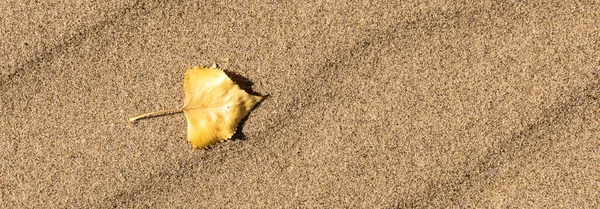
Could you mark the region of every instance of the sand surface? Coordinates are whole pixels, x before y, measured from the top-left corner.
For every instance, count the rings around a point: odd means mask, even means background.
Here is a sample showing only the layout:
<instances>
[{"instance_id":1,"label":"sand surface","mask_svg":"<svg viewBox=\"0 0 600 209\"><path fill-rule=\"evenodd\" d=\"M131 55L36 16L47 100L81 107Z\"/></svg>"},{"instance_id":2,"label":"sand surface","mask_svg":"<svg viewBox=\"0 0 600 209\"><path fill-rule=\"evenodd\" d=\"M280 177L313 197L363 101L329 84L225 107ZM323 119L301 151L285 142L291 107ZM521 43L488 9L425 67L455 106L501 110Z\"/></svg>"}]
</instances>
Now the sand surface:
<instances>
[{"instance_id":1,"label":"sand surface","mask_svg":"<svg viewBox=\"0 0 600 209\"><path fill-rule=\"evenodd\" d=\"M600 2L547 1L409 2L390 4L359 1L351 3L288 1L224 1L101 1L97 2L27 1L3 1L0 5L0 205L4 208L112 208L140 207L163 208L334 208L501 207L531 208L536 207L600 207ZM136 125L129 124L125 118L156 110L179 107L183 102L183 76L186 68L215 64L251 81L254 92L271 95L250 114L236 138L206 150L194 150L186 140L186 118L181 114L142 120Z\"/></svg>"}]
</instances>

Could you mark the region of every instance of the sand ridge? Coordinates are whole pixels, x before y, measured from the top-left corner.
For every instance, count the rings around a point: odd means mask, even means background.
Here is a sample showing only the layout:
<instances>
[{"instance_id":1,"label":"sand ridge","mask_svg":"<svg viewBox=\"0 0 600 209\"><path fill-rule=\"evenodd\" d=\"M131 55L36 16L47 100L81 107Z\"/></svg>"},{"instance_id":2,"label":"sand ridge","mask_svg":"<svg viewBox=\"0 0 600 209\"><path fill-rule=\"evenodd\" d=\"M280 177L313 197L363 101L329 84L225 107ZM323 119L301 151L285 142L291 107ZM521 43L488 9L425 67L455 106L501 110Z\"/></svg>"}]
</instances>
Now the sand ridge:
<instances>
[{"instance_id":1,"label":"sand ridge","mask_svg":"<svg viewBox=\"0 0 600 209\"><path fill-rule=\"evenodd\" d=\"M446 207L596 207L600 204L599 155L599 51L599 7L597 3L547 2L457 2L452 4L412 2L393 4L376 3L268 2L119 1L103 3L0 3L2 17L0 127L0 205L8 208L39 207L99 208L114 207L189 207L193 208L290 207L368 207L383 208ZM184 70L197 65L209 66L213 63L248 80L254 92L270 95L249 116L236 139L222 143L207 151L192 149L186 140L186 123L182 114L144 120L132 127L126 119L141 113L182 105Z\"/></svg>"}]
</instances>

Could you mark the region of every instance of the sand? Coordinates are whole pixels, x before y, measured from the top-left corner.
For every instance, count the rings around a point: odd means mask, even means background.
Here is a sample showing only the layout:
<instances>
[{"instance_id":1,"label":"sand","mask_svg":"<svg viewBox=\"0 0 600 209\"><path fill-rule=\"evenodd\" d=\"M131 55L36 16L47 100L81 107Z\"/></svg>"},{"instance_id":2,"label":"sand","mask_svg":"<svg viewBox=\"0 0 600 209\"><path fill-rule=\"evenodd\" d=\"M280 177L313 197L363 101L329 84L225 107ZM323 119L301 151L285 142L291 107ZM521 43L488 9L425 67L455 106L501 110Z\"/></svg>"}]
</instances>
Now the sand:
<instances>
[{"instance_id":1,"label":"sand","mask_svg":"<svg viewBox=\"0 0 600 209\"><path fill-rule=\"evenodd\" d=\"M0 35L1 100L0 107L0 205L4 208L104 208L116 207L187 208L418 208L426 207L563 208L600 207L600 6L598 2L542 1L522 2L410 2L387 4L364 1L355 3L210 1L204 2L167 1L62 2L4 2L0 3L1 30ZM197 65L208 66L214 64L249 80L253 91L270 96L251 113L235 138L207 150L192 149L186 138L185 117L181 114L148 119L131 126L125 119L142 113L181 106L183 102L183 77L185 70Z\"/></svg>"}]
</instances>

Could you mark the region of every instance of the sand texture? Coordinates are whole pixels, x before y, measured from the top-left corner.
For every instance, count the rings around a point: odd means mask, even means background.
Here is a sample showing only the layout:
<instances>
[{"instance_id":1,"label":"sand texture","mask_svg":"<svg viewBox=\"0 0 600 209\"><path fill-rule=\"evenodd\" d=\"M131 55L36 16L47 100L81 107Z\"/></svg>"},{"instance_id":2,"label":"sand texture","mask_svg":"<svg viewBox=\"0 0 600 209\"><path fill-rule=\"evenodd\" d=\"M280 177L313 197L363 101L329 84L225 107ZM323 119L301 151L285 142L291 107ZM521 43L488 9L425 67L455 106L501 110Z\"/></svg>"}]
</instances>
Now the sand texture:
<instances>
[{"instance_id":1,"label":"sand texture","mask_svg":"<svg viewBox=\"0 0 600 209\"><path fill-rule=\"evenodd\" d=\"M470 207L483 208L583 208L600 206L600 1L494 1L462 2L412 1L393 4L365 1L342 2L268 1L69 1L8 1L0 2L0 207L5 208L424 208ZM207 150L192 149L186 138L186 120L182 114L146 119L133 126L126 119L146 112L180 107L183 103L183 77L186 69L198 65L207 67L214 63L241 78L253 91L270 96L251 113L235 138Z\"/></svg>"}]
</instances>

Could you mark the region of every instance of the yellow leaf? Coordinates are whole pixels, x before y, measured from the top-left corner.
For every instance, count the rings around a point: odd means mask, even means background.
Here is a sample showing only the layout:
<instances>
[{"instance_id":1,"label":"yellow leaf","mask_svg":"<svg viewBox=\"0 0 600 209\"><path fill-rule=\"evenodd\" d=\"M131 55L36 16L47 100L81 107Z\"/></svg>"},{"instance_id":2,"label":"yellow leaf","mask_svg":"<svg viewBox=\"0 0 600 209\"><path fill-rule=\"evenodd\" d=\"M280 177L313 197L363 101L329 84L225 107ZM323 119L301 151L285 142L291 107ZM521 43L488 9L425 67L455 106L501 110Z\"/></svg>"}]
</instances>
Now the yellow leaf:
<instances>
[{"instance_id":1,"label":"yellow leaf","mask_svg":"<svg viewBox=\"0 0 600 209\"><path fill-rule=\"evenodd\" d=\"M185 102L182 108L148 113L129 119L130 123L139 119L159 115L183 112L187 120L188 128L188 140L194 148L206 148L217 143L230 138L235 133L237 125L252 109L263 97L248 94L237 85L221 70L215 67L207 68L195 67L186 71L184 83Z\"/></svg>"}]
</instances>

